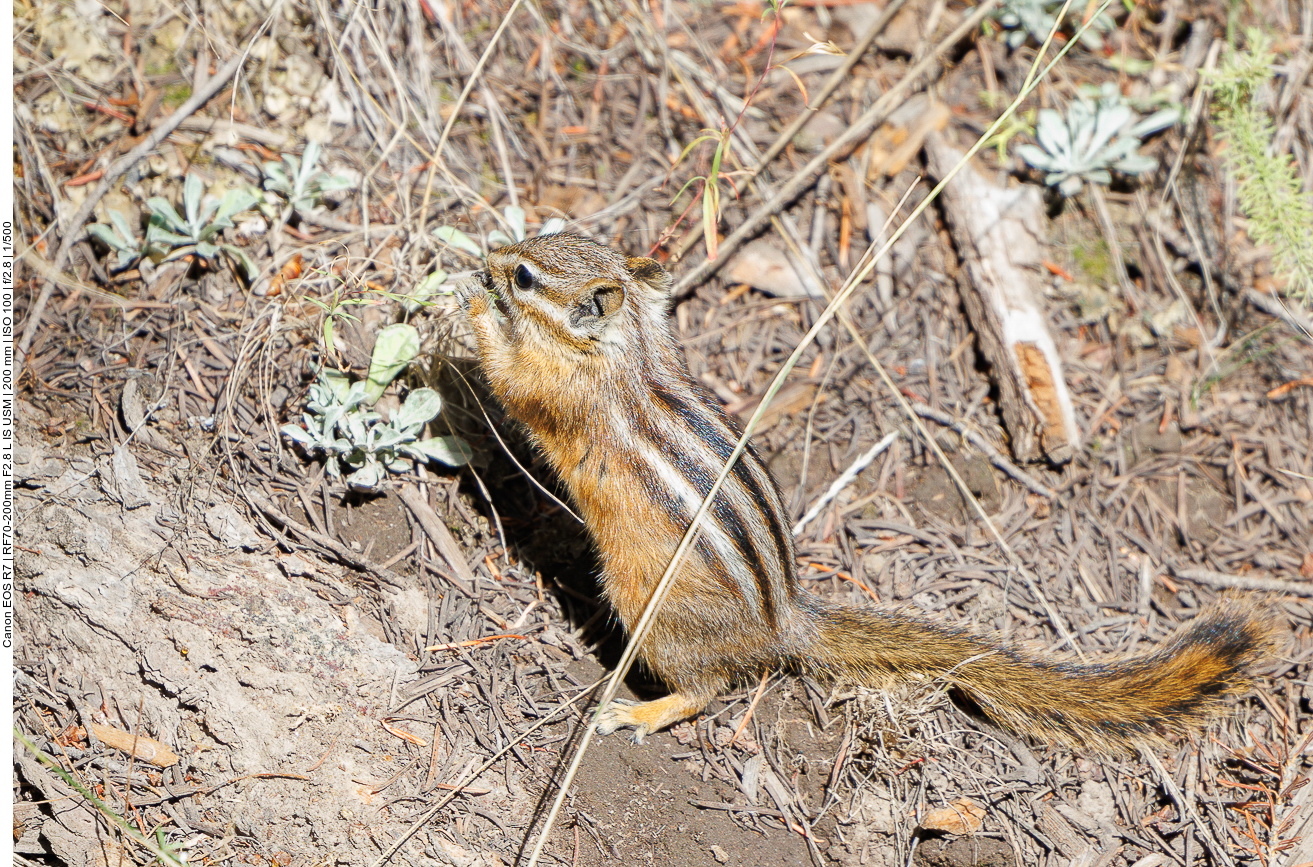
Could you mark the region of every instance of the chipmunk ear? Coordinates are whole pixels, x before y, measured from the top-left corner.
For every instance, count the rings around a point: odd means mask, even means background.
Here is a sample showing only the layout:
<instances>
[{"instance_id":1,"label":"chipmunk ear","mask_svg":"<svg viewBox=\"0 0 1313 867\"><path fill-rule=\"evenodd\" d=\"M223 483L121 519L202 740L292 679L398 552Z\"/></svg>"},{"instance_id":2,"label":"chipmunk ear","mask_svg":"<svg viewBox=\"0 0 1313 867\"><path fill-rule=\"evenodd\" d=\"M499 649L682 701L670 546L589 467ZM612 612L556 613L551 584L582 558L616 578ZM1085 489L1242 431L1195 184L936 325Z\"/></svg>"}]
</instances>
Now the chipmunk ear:
<instances>
[{"instance_id":1,"label":"chipmunk ear","mask_svg":"<svg viewBox=\"0 0 1313 867\"><path fill-rule=\"evenodd\" d=\"M653 295L659 299L664 300L668 297L673 285L673 279L662 267L658 262L650 258L640 257L633 257L626 260L626 268L639 283L650 289Z\"/></svg>"}]
</instances>

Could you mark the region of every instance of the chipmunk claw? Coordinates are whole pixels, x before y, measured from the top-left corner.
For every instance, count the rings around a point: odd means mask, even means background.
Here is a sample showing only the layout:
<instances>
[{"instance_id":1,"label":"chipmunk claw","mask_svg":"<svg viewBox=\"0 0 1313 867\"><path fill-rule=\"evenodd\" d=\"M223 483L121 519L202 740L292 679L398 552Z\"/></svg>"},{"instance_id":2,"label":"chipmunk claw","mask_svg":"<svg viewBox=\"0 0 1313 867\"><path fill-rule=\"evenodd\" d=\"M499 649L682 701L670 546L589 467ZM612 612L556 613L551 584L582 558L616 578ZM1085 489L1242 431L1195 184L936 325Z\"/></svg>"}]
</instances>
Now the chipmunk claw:
<instances>
[{"instance_id":1,"label":"chipmunk claw","mask_svg":"<svg viewBox=\"0 0 1313 867\"><path fill-rule=\"evenodd\" d=\"M620 699L613 699L597 717L594 724L596 732L600 735L605 736L627 727L633 728L632 741L636 744L642 744L646 736L651 730L647 722L635 716L633 708L641 707L641 703Z\"/></svg>"},{"instance_id":2,"label":"chipmunk claw","mask_svg":"<svg viewBox=\"0 0 1313 867\"><path fill-rule=\"evenodd\" d=\"M487 289L485 283L476 275L460 281L454 287L453 294L459 306L468 311L475 298L487 295Z\"/></svg>"}]
</instances>

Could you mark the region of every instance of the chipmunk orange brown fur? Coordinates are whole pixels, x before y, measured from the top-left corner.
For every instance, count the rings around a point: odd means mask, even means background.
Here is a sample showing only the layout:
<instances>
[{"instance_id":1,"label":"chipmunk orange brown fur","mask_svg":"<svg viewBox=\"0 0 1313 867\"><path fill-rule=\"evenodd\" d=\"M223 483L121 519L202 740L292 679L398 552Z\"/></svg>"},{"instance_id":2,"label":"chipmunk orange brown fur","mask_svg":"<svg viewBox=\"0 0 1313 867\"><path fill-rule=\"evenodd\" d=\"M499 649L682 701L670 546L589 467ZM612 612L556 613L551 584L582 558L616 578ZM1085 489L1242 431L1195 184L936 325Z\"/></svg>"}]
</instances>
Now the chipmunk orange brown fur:
<instances>
[{"instance_id":1,"label":"chipmunk orange brown fur","mask_svg":"<svg viewBox=\"0 0 1313 867\"><path fill-rule=\"evenodd\" d=\"M761 460L749 449L730 474L640 651L641 659L674 691L655 702L613 705L597 720L600 733L633 727L635 739L700 712L725 686L778 666L871 682L899 676L940 677L959 688L999 723L1040 738L1113 749L1192 727L1246 683L1247 671L1270 647L1270 626L1257 609L1234 605L1211 609L1149 655L1118 662L1084 665L1052 660L909 613L834 604L801 588L796 578L793 540L777 488ZM628 258L577 235L537 237L490 253L485 272L462 290L461 301L476 334L479 356L491 387L512 417L523 423L568 488L602 556L602 591L627 629L635 624L696 511L739 436L714 398L692 379L668 321L671 279L653 259Z\"/></svg>"}]
</instances>

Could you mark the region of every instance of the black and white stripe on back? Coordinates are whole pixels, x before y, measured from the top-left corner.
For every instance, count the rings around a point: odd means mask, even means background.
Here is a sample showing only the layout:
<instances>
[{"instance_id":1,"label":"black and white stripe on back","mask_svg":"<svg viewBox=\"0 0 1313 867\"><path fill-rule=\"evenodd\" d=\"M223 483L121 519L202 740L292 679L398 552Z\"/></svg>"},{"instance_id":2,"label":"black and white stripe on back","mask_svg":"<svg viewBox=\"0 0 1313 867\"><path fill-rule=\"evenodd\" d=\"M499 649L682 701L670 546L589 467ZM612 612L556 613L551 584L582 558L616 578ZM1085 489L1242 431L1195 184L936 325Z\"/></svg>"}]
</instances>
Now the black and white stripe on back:
<instances>
[{"instance_id":1,"label":"black and white stripe on back","mask_svg":"<svg viewBox=\"0 0 1313 867\"><path fill-rule=\"evenodd\" d=\"M646 472L645 484L663 488L657 498L675 525L686 528L732 452L739 435L708 393L685 375L650 370L644 380L646 409L618 422L638 428L621 441L640 443L640 461ZM724 586L731 587L744 600L761 599L761 618L776 628L789 603L780 596L789 592L795 556L782 504L773 481L755 452L750 448L739 458L712 506L699 539L698 552Z\"/></svg>"}]
</instances>

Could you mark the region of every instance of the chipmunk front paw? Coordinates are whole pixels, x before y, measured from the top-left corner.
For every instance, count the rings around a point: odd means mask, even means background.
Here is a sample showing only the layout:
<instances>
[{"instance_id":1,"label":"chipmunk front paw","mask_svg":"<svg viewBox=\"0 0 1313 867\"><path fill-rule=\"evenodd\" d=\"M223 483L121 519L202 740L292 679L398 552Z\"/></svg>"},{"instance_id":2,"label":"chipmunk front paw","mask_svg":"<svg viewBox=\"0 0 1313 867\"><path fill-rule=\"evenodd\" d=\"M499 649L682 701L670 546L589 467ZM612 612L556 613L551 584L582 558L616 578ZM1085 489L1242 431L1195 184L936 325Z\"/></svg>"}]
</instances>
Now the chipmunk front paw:
<instances>
[{"instance_id":1,"label":"chipmunk front paw","mask_svg":"<svg viewBox=\"0 0 1313 867\"><path fill-rule=\"evenodd\" d=\"M472 307L477 299L481 298L486 302L488 292L486 284L479 274L465 279L456 284L453 293L459 306L467 312L473 312Z\"/></svg>"}]
</instances>

